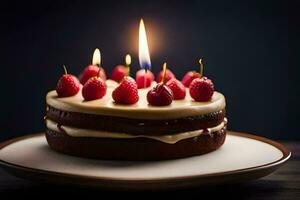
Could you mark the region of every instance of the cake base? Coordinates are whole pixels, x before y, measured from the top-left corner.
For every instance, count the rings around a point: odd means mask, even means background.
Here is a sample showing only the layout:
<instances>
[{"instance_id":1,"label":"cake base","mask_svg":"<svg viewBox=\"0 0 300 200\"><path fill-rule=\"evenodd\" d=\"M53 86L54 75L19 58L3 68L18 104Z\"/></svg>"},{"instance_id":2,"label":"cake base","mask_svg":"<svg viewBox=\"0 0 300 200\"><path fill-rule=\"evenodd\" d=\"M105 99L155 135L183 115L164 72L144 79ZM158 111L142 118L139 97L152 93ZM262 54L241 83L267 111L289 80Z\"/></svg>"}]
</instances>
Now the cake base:
<instances>
[{"instance_id":1,"label":"cake base","mask_svg":"<svg viewBox=\"0 0 300 200\"><path fill-rule=\"evenodd\" d=\"M185 139L173 144L165 143L151 139L145 138L116 139L106 138L73 137L72 137L63 132L58 132L47 129L45 134L48 144L54 150L66 154L82 157L102 159L113 160L162 160L179 158L193 156L208 153L217 149L224 143L226 136L226 126L222 129L211 133L204 133L196 137Z\"/></svg>"}]
</instances>

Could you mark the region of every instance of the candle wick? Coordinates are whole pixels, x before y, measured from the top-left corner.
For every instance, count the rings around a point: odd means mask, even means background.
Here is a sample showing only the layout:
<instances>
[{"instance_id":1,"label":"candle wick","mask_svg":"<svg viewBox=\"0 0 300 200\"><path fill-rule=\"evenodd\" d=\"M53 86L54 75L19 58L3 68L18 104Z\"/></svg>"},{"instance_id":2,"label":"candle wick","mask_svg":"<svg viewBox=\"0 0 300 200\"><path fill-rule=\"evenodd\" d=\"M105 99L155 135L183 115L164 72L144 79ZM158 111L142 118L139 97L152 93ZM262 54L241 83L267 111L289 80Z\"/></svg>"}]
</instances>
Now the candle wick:
<instances>
[{"instance_id":1,"label":"candle wick","mask_svg":"<svg viewBox=\"0 0 300 200\"><path fill-rule=\"evenodd\" d=\"M96 65L99 69L98 76L98 78L101 78L100 74L101 72L100 68L100 64L96 64Z\"/></svg>"},{"instance_id":2,"label":"candle wick","mask_svg":"<svg viewBox=\"0 0 300 200\"><path fill-rule=\"evenodd\" d=\"M126 75L129 76L130 76L130 67L127 63L126 65L127 71Z\"/></svg>"},{"instance_id":3,"label":"candle wick","mask_svg":"<svg viewBox=\"0 0 300 200\"><path fill-rule=\"evenodd\" d=\"M63 65L65 75L66 74L68 74L68 73L67 69L65 65Z\"/></svg>"},{"instance_id":4,"label":"candle wick","mask_svg":"<svg viewBox=\"0 0 300 200\"><path fill-rule=\"evenodd\" d=\"M200 67L200 74L202 78L203 76L203 72L204 68L203 70L204 66L203 63L203 59L202 57L199 61Z\"/></svg>"},{"instance_id":5,"label":"candle wick","mask_svg":"<svg viewBox=\"0 0 300 200\"><path fill-rule=\"evenodd\" d=\"M144 88L146 88L146 80L147 68L145 68L144 82Z\"/></svg>"},{"instance_id":6,"label":"candle wick","mask_svg":"<svg viewBox=\"0 0 300 200\"><path fill-rule=\"evenodd\" d=\"M166 72L167 68L167 64L166 61L163 65L163 72L162 83L165 84L166 82Z\"/></svg>"},{"instance_id":7,"label":"candle wick","mask_svg":"<svg viewBox=\"0 0 300 200\"><path fill-rule=\"evenodd\" d=\"M125 57L125 64L127 72L126 71L126 76L130 76L130 70L131 58L130 54L127 54Z\"/></svg>"}]
</instances>

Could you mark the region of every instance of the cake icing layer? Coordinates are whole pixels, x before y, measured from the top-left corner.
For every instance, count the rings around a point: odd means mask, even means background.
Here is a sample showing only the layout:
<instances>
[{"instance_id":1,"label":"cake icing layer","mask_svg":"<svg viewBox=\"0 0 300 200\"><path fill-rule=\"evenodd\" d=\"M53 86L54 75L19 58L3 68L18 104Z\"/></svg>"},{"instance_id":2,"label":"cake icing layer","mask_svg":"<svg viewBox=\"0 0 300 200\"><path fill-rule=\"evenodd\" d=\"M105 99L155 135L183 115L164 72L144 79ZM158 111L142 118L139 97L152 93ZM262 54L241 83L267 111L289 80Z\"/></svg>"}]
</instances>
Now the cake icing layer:
<instances>
[{"instance_id":1,"label":"cake icing layer","mask_svg":"<svg viewBox=\"0 0 300 200\"><path fill-rule=\"evenodd\" d=\"M200 130L184 132L176 134L168 135L153 136L147 135L133 135L125 133L118 133L103 131L87 129L81 129L68 126L60 125L59 125L55 122L51 120L47 119L46 124L47 128L53 131L60 132L63 130L67 135L74 137L86 137L107 138L123 139L126 138L126 139L133 138L137 138L141 137L144 138L148 138L160 141L165 143L172 144L173 144L181 140L194 137L201 135L204 131L203 129ZM224 122L215 127L209 128L206 130L210 133L223 129L227 122L227 119L225 118Z\"/></svg>"},{"instance_id":2,"label":"cake icing layer","mask_svg":"<svg viewBox=\"0 0 300 200\"><path fill-rule=\"evenodd\" d=\"M122 117L134 119L151 119L155 120L168 119L174 119L205 114L221 110L225 108L225 99L223 95L218 92L214 92L213 96L211 101L207 102L197 102L193 101L188 92L184 100L177 100L173 101L171 105L162 107L158 107L149 105L146 98L147 92L152 88L139 89L139 96L140 98L137 104L131 105L123 105L115 104L112 99L111 94L114 88L118 85L111 80L108 80L107 83L108 86L106 95L101 99L90 101L84 101L80 90L77 95L70 97L59 98L55 90L49 92L46 97L46 103L54 108L59 109L64 111L75 112L90 114L104 115Z\"/></svg>"}]
</instances>

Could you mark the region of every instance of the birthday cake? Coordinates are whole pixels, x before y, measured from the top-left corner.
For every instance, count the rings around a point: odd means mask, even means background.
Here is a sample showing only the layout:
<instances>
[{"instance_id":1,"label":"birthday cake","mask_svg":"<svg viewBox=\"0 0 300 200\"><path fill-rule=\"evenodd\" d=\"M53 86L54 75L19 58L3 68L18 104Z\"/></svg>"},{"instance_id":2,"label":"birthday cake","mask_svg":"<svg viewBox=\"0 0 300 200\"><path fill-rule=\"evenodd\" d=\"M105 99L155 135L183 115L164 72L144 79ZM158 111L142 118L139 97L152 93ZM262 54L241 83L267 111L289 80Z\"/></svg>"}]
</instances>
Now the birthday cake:
<instances>
[{"instance_id":1,"label":"birthday cake","mask_svg":"<svg viewBox=\"0 0 300 200\"><path fill-rule=\"evenodd\" d=\"M67 73L60 78L56 90L50 91L46 96L46 115L45 119L46 129L45 135L48 143L51 148L59 152L76 156L102 159L127 160L157 160L179 158L204 154L218 149L225 142L227 121L225 114L225 97L220 93L215 91L212 81L205 77L187 73L182 81L177 80L174 74L167 70L165 65L163 71L157 77L158 83L153 81L154 77L151 72L144 73L138 72L135 80L122 72L122 79L118 78L117 82L100 75L101 67L95 66L96 74L91 73L92 69L86 69L80 77L80 81L74 76ZM139 86L139 76L144 76L151 84L144 87ZM85 75L91 77L86 79ZM151 73L150 77L146 73Z\"/></svg>"}]
</instances>

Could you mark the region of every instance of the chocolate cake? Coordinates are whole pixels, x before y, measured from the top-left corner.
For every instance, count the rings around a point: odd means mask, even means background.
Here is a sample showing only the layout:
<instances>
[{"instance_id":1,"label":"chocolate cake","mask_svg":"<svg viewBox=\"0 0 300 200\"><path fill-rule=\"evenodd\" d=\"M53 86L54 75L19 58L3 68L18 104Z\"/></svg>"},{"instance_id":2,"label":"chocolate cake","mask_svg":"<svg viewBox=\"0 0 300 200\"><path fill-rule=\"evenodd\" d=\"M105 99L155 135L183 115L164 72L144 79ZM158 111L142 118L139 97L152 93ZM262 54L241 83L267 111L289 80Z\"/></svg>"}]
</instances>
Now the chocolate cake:
<instances>
[{"instance_id":1,"label":"chocolate cake","mask_svg":"<svg viewBox=\"0 0 300 200\"><path fill-rule=\"evenodd\" d=\"M149 105L146 98L149 88L139 89L139 100L136 104L130 105L125 105L115 104L111 97L111 93L118 84L112 80L107 80L107 93L103 98L91 101L85 101L79 91L75 96L67 97L58 97L56 90L48 92L46 99L46 135L47 141L51 148L59 152L71 155L85 157L103 159L138 160L157 160L178 158L204 154L217 149L225 142L227 121L225 117L225 97L220 93L215 91L210 101L204 102L196 102L189 95L189 91L183 100L174 100L171 105L159 107Z\"/></svg>"}]
</instances>

